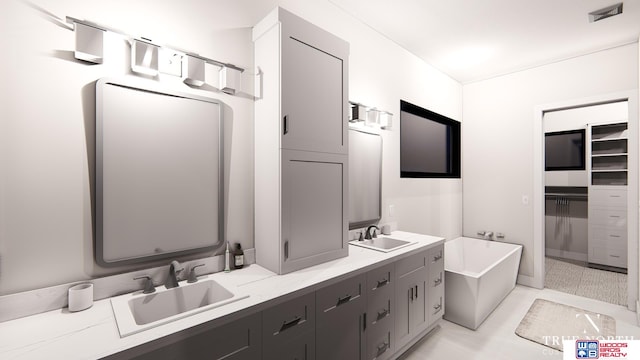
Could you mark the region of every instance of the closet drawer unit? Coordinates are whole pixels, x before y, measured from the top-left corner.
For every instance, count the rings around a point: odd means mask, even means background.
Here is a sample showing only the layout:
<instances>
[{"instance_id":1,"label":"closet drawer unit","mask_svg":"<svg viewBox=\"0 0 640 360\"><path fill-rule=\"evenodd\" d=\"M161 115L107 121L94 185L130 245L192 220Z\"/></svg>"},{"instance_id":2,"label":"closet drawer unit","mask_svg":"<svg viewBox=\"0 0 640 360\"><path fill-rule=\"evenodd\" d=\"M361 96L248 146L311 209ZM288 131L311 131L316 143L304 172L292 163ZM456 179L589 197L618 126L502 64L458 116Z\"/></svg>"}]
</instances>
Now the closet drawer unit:
<instances>
[{"instance_id":1,"label":"closet drawer unit","mask_svg":"<svg viewBox=\"0 0 640 360\"><path fill-rule=\"evenodd\" d=\"M627 229L615 229L595 226L591 226L589 229L590 234L589 243L590 246L599 246L621 250L625 250L626 251L628 243L627 242Z\"/></svg>"},{"instance_id":2,"label":"closet drawer unit","mask_svg":"<svg viewBox=\"0 0 640 360\"><path fill-rule=\"evenodd\" d=\"M370 360L382 360L387 359L394 353L392 344L393 334L390 327L378 327L376 328L367 329L368 334L367 337L366 355L365 359ZM392 328L393 323L390 322Z\"/></svg>"},{"instance_id":3,"label":"closet drawer unit","mask_svg":"<svg viewBox=\"0 0 640 360\"><path fill-rule=\"evenodd\" d=\"M426 270L427 266L427 259L428 255L426 251L408 257L397 261L395 268L397 277L401 277L409 273L422 268Z\"/></svg>"},{"instance_id":4,"label":"closet drawer unit","mask_svg":"<svg viewBox=\"0 0 640 360\"><path fill-rule=\"evenodd\" d=\"M305 332L309 332L313 333L315 328L315 294L312 293L296 298L263 311L263 344L265 351L276 350L296 337Z\"/></svg>"},{"instance_id":5,"label":"closet drawer unit","mask_svg":"<svg viewBox=\"0 0 640 360\"><path fill-rule=\"evenodd\" d=\"M627 249L616 249L607 247L595 246L589 246L588 262L593 263L605 265L616 267L625 268L627 267Z\"/></svg>"},{"instance_id":6,"label":"closet drawer unit","mask_svg":"<svg viewBox=\"0 0 640 360\"><path fill-rule=\"evenodd\" d=\"M329 313L342 306L359 299L364 295L363 290L364 292L366 278L365 275L362 275L344 280L338 283L319 290L316 293L316 308L318 313Z\"/></svg>"},{"instance_id":7,"label":"closet drawer unit","mask_svg":"<svg viewBox=\"0 0 640 360\"><path fill-rule=\"evenodd\" d=\"M626 229L627 223L627 211L623 209L599 208L592 208L589 212L589 223L595 225L599 225L611 228Z\"/></svg>"},{"instance_id":8,"label":"closet drawer unit","mask_svg":"<svg viewBox=\"0 0 640 360\"><path fill-rule=\"evenodd\" d=\"M590 206L622 207L627 207L627 189L594 189L592 188L589 193L588 201Z\"/></svg>"}]
</instances>

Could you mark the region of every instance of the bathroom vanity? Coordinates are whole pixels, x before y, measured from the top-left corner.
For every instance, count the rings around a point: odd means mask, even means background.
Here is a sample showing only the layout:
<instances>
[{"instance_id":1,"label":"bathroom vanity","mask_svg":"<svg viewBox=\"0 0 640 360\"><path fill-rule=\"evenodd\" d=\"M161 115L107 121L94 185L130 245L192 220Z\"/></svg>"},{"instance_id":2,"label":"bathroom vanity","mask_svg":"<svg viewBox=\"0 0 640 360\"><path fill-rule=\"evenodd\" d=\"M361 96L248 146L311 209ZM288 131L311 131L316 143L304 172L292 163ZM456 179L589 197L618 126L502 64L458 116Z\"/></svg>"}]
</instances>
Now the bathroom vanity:
<instances>
[{"instance_id":1,"label":"bathroom vanity","mask_svg":"<svg viewBox=\"0 0 640 360\"><path fill-rule=\"evenodd\" d=\"M237 295L247 297L229 304L208 310L127 336L120 336L109 298L97 301L90 309L75 313L62 309L0 323L0 359L38 359L47 358L82 359L149 359L198 358L204 354L213 359L278 359L287 358L310 359L395 359L431 330L442 316L442 298L444 285L440 278L444 262L442 256L444 239L436 237L396 231L390 237L412 241L410 245L387 253L350 245L348 256L284 275L278 275L256 264L228 273L221 272L201 277L199 281L212 279Z\"/></svg>"}]
</instances>

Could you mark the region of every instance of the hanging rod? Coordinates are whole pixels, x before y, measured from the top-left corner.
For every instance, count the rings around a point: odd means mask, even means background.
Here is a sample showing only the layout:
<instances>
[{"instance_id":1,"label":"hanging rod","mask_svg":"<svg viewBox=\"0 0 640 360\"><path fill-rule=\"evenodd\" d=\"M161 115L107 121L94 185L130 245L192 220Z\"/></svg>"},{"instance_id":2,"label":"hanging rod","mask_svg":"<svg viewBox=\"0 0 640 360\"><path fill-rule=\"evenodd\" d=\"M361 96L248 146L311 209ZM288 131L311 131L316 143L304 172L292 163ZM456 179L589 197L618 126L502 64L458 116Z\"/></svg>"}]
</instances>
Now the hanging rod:
<instances>
[{"instance_id":1,"label":"hanging rod","mask_svg":"<svg viewBox=\"0 0 640 360\"><path fill-rule=\"evenodd\" d=\"M229 68L237 70L241 72L245 72L245 69L230 63L226 63L222 62L209 58L203 56L192 52L187 51L177 48L169 46L162 46L157 44L153 44L150 39L142 37L138 39L122 31L95 23L84 20L81 20L70 16L66 16L66 22L70 24L76 23L87 26L92 27L99 30L112 32L120 35L130 40L140 40L160 47L178 51L183 53L186 55L198 58L205 61L207 63L212 64L216 66Z\"/></svg>"},{"instance_id":2,"label":"hanging rod","mask_svg":"<svg viewBox=\"0 0 640 360\"><path fill-rule=\"evenodd\" d=\"M559 197L570 198L583 199L587 199L589 195L585 194L578 194L572 193L574 194L568 193L547 193L546 192L545 197Z\"/></svg>"}]
</instances>

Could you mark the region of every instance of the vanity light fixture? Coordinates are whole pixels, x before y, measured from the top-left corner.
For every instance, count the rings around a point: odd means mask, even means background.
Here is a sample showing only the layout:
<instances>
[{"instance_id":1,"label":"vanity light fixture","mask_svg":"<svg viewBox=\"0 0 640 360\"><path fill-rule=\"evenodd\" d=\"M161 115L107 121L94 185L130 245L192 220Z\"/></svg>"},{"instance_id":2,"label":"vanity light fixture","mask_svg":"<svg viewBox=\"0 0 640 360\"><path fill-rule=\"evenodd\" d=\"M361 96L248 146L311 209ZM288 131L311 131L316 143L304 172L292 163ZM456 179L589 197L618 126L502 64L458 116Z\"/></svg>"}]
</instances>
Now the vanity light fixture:
<instances>
[{"instance_id":1,"label":"vanity light fixture","mask_svg":"<svg viewBox=\"0 0 640 360\"><path fill-rule=\"evenodd\" d=\"M379 124L382 130L383 129L387 129L391 128L392 124L392 114L388 112L384 111L380 111L379 120Z\"/></svg>"},{"instance_id":2,"label":"vanity light fixture","mask_svg":"<svg viewBox=\"0 0 640 360\"><path fill-rule=\"evenodd\" d=\"M235 68L224 66L220 69L219 74L220 90L225 93L233 95L236 91L240 89L240 82L241 72Z\"/></svg>"},{"instance_id":3,"label":"vanity light fixture","mask_svg":"<svg viewBox=\"0 0 640 360\"><path fill-rule=\"evenodd\" d=\"M351 107L351 111L349 121L351 122L355 122L364 121L366 117L366 113L367 111L365 106L357 103L351 103L350 106Z\"/></svg>"},{"instance_id":4,"label":"vanity light fixture","mask_svg":"<svg viewBox=\"0 0 640 360\"><path fill-rule=\"evenodd\" d=\"M186 67L185 72L186 76L184 77L183 82L187 84L200 87L205 84L205 60L202 58L193 54L186 54L185 57L186 61L184 62Z\"/></svg>"},{"instance_id":5,"label":"vanity light fixture","mask_svg":"<svg viewBox=\"0 0 640 360\"><path fill-rule=\"evenodd\" d=\"M103 42L104 30L99 28L73 21L75 37L75 46L74 57L77 59L92 63L99 64L103 63Z\"/></svg>"},{"instance_id":6,"label":"vanity light fixture","mask_svg":"<svg viewBox=\"0 0 640 360\"><path fill-rule=\"evenodd\" d=\"M149 39L145 39L141 40L133 39L131 42L131 67L132 71L143 74L153 76L158 76L158 56L159 47L149 42Z\"/></svg>"},{"instance_id":7,"label":"vanity light fixture","mask_svg":"<svg viewBox=\"0 0 640 360\"><path fill-rule=\"evenodd\" d=\"M370 126L379 126L380 122L380 111L375 108L368 108L367 111L365 121L365 125Z\"/></svg>"},{"instance_id":8,"label":"vanity light fixture","mask_svg":"<svg viewBox=\"0 0 640 360\"><path fill-rule=\"evenodd\" d=\"M390 129L392 125L392 120L393 114L387 111L378 109L374 107L370 107L356 102L350 101L350 107L349 122L352 123L364 122L364 125L372 127L378 127L381 129Z\"/></svg>"}]
</instances>

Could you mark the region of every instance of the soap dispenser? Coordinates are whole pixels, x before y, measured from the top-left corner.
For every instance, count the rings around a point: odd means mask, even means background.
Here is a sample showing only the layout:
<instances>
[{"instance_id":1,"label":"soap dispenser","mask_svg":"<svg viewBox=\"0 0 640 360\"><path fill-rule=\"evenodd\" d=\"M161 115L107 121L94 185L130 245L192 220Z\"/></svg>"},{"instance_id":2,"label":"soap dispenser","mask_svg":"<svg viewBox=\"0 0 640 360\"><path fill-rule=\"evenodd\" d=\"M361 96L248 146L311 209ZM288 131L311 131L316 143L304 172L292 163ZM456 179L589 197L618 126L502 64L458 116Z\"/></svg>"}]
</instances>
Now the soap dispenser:
<instances>
[{"instance_id":1,"label":"soap dispenser","mask_svg":"<svg viewBox=\"0 0 640 360\"><path fill-rule=\"evenodd\" d=\"M234 268L237 269L241 269L244 265L244 253L239 242L236 244L236 248L234 251Z\"/></svg>"}]
</instances>

